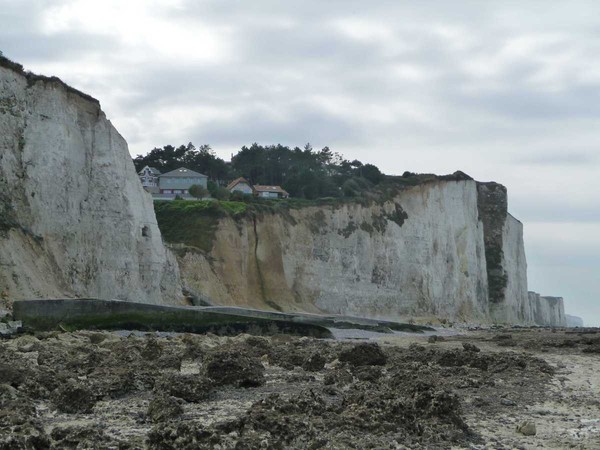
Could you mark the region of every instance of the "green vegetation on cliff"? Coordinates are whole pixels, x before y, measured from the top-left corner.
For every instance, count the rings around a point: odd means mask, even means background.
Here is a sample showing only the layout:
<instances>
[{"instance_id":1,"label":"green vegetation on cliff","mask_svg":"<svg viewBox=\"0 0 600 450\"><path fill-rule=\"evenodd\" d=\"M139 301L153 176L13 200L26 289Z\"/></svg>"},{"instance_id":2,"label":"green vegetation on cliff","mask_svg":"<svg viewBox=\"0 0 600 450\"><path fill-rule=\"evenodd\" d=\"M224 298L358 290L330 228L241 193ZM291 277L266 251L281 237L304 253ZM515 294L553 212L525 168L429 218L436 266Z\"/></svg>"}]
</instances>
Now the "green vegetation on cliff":
<instances>
[{"instance_id":1,"label":"green vegetation on cliff","mask_svg":"<svg viewBox=\"0 0 600 450\"><path fill-rule=\"evenodd\" d=\"M211 250L216 230L220 219L227 216L234 217L246 212L248 206L242 202L216 201L205 200L195 201L179 201L155 201L154 207L159 227L164 239L170 243L178 243L197 248L206 252Z\"/></svg>"}]
</instances>

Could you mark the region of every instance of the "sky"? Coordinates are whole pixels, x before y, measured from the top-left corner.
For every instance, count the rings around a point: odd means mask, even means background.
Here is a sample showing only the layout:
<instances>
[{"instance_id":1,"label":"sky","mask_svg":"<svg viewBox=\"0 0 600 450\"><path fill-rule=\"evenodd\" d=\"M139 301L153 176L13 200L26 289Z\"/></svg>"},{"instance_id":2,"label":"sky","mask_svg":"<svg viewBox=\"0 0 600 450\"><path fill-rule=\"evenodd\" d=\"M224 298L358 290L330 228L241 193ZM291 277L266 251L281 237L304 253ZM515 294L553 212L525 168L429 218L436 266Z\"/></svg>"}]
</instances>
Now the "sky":
<instances>
[{"instance_id":1,"label":"sky","mask_svg":"<svg viewBox=\"0 0 600 450\"><path fill-rule=\"evenodd\" d=\"M239 147L253 143L302 146L309 141L315 149L327 146L349 158L372 163L390 175L408 171L444 174L461 170L481 181L498 181L509 188L509 211L524 223L529 288L544 295L564 296L567 313L581 316L587 325L600 326L600 57L600 1L447 1L261 0L100 0L0 0L0 51L35 73L55 76L100 100L105 113L128 142L133 156L164 145L209 144L226 161Z\"/></svg>"}]
</instances>

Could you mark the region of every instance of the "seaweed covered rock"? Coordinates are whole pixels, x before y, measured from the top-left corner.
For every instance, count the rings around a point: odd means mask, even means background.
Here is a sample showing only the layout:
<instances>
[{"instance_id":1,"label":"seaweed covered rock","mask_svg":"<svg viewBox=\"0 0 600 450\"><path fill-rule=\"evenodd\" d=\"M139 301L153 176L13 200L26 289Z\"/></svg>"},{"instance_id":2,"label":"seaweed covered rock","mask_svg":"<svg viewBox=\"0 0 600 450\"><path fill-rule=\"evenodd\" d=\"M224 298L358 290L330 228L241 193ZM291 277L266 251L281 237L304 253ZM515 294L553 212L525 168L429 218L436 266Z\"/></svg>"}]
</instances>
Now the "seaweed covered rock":
<instances>
[{"instance_id":1,"label":"seaweed covered rock","mask_svg":"<svg viewBox=\"0 0 600 450\"><path fill-rule=\"evenodd\" d=\"M148 434L146 443L148 450L195 450L203 448L213 448L212 444L218 443L220 439L216 437L212 439L213 433L203 427L196 424L181 421L175 422L160 423L154 426Z\"/></svg>"},{"instance_id":2,"label":"seaweed covered rock","mask_svg":"<svg viewBox=\"0 0 600 450\"><path fill-rule=\"evenodd\" d=\"M359 366L376 365L381 366L386 364L387 359L385 355L378 344L370 343L363 343L356 345L350 349L342 352L339 357L340 361L348 363L353 366Z\"/></svg>"},{"instance_id":3,"label":"seaweed covered rock","mask_svg":"<svg viewBox=\"0 0 600 450\"><path fill-rule=\"evenodd\" d=\"M208 398L212 390L213 383L204 376L197 374L191 374L171 373L159 378L156 383L154 389L155 393L168 395L182 399L188 402L199 402Z\"/></svg>"},{"instance_id":4,"label":"seaweed covered rock","mask_svg":"<svg viewBox=\"0 0 600 450\"><path fill-rule=\"evenodd\" d=\"M256 387L265 384L264 367L258 358L239 354L235 352L230 351L228 352L217 352L210 355L205 363L205 375L214 381L215 385L232 385L240 387Z\"/></svg>"},{"instance_id":5,"label":"seaweed covered rock","mask_svg":"<svg viewBox=\"0 0 600 450\"><path fill-rule=\"evenodd\" d=\"M93 408L97 401L96 395L92 391L89 386L71 379L65 384L54 391L52 398L54 404L60 412L73 414L80 413L91 413Z\"/></svg>"},{"instance_id":6,"label":"seaweed covered rock","mask_svg":"<svg viewBox=\"0 0 600 450\"><path fill-rule=\"evenodd\" d=\"M89 378L92 384L94 390L98 397L119 398L124 396L140 388L151 387L153 383L149 382L145 383L139 382L145 372L136 371L133 367L115 367L110 369L103 367L90 374Z\"/></svg>"},{"instance_id":7,"label":"seaweed covered rock","mask_svg":"<svg viewBox=\"0 0 600 450\"><path fill-rule=\"evenodd\" d=\"M161 422L179 417L183 413L183 409L178 400L172 396L159 394L152 399L148 406L147 413L148 418L153 422Z\"/></svg>"},{"instance_id":8,"label":"seaweed covered rock","mask_svg":"<svg viewBox=\"0 0 600 450\"><path fill-rule=\"evenodd\" d=\"M327 360L323 356L318 353L313 353L305 359L302 365L302 368L307 371L319 371L323 369Z\"/></svg>"},{"instance_id":9,"label":"seaweed covered rock","mask_svg":"<svg viewBox=\"0 0 600 450\"><path fill-rule=\"evenodd\" d=\"M53 429L51 433L52 443L52 450L59 450L104 449L116 449L123 450L132 448L129 444L108 436L100 426L67 426L65 427L57 427Z\"/></svg>"},{"instance_id":10,"label":"seaweed covered rock","mask_svg":"<svg viewBox=\"0 0 600 450\"><path fill-rule=\"evenodd\" d=\"M44 450L50 448L50 441L37 417L35 407L32 401L26 396L11 386L4 384L0 384L0 449L5 450L26 450L35 449Z\"/></svg>"}]
</instances>

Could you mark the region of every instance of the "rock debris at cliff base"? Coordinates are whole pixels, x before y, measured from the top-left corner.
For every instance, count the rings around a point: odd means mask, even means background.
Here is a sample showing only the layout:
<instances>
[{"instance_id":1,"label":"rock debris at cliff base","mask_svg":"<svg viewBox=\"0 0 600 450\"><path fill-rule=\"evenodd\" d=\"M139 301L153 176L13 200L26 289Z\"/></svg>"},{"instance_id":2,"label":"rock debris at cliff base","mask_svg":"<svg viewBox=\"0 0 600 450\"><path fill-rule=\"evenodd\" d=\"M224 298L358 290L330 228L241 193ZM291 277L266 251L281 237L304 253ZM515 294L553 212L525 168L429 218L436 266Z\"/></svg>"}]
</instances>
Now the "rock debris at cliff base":
<instances>
[{"instance_id":1,"label":"rock debris at cliff base","mask_svg":"<svg viewBox=\"0 0 600 450\"><path fill-rule=\"evenodd\" d=\"M598 387L587 384L600 367L600 361L589 350L600 346L600 334L541 330L498 332L473 332L465 336L430 339L423 337L387 337L377 342L328 341L286 336L261 337L253 336L224 337L194 335L125 337L106 332L49 333L22 336L0 342L0 449L92 449L299 448L528 448L541 445L547 448L593 448L594 439L600 438L597 413L600 402Z\"/></svg>"}]
</instances>

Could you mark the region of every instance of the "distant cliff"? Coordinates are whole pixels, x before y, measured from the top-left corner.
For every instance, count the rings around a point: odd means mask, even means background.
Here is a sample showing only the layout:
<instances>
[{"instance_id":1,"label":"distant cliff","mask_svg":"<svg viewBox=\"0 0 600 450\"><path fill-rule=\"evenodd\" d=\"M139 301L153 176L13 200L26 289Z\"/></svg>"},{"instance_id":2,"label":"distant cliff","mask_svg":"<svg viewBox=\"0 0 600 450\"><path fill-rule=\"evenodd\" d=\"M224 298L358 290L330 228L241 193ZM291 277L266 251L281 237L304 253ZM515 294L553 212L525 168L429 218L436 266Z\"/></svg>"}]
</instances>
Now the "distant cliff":
<instances>
[{"instance_id":1,"label":"distant cliff","mask_svg":"<svg viewBox=\"0 0 600 450\"><path fill-rule=\"evenodd\" d=\"M564 302L562 297L541 296L540 294L533 292L528 292L530 303L530 313L534 323L542 325L555 326L566 326L567 322L564 307Z\"/></svg>"},{"instance_id":2,"label":"distant cliff","mask_svg":"<svg viewBox=\"0 0 600 450\"><path fill-rule=\"evenodd\" d=\"M570 315L566 314L566 326L569 327L583 327L584 325L583 319L580 317Z\"/></svg>"},{"instance_id":3,"label":"distant cliff","mask_svg":"<svg viewBox=\"0 0 600 450\"><path fill-rule=\"evenodd\" d=\"M142 190L128 151L126 142L106 118L97 100L66 85L58 79L26 74L19 65L0 57L0 295L11 299L88 296L158 303L176 303L182 299L176 260L165 250L156 222L151 198Z\"/></svg>"},{"instance_id":4,"label":"distant cliff","mask_svg":"<svg viewBox=\"0 0 600 450\"><path fill-rule=\"evenodd\" d=\"M227 214L216 214L217 207L194 210L192 206L163 205L157 209L157 218L166 238L176 246L183 282L188 290L217 304L236 305L283 310L337 313L389 319L436 318L464 322L489 322L552 325L554 316L549 312L542 312L546 304L535 305L540 315L534 316L528 292L522 224L507 213L506 189L497 183L478 183L467 177L456 176L433 179L400 189L393 197L377 201L336 203L271 211L265 208Z\"/></svg>"}]
</instances>

